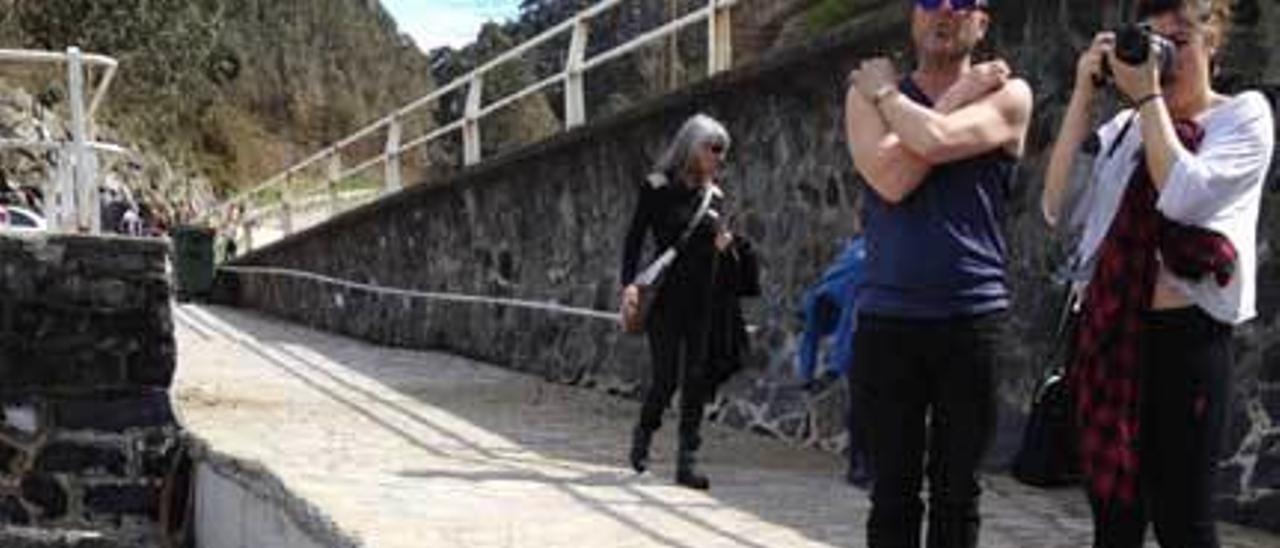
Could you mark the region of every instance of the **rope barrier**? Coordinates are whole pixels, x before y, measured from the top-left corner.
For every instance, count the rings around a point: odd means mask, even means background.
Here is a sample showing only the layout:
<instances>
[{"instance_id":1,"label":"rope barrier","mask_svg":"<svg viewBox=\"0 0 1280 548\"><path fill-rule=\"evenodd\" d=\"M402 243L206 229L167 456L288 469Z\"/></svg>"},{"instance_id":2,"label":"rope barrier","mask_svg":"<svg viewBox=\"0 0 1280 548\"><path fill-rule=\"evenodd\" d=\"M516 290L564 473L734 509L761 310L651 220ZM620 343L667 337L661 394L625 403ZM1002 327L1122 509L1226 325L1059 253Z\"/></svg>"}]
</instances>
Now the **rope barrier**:
<instances>
[{"instance_id":1,"label":"rope barrier","mask_svg":"<svg viewBox=\"0 0 1280 548\"><path fill-rule=\"evenodd\" d=\"M618 313L613 311L605 311L567 306L556 303L481 296L442 292L433 292L396 288L390 288L346 280L308 272L284 268L245 266L218 266L220 270L238 274L277 276L305 279L331 285L372 293L425 299L445 302L492 305L533 310L614 322L618 322Z\"/></svg>"}]
</instances>

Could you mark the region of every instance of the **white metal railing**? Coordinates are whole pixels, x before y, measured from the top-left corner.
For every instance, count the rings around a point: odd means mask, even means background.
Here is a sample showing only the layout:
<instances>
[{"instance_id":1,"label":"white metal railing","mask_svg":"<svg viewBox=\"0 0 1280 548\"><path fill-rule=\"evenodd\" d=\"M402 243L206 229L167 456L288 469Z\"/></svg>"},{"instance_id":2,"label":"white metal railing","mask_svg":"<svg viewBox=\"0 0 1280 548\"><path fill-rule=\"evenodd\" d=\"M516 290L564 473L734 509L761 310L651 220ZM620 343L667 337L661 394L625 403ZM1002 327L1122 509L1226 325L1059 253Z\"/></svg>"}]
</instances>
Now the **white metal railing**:
<instances>
[{"instance_id":1,"label":"white metal railing","mask_svg":"<svg viewBox=\"0 0 1280 548\"><path fill-rule=\"evenodd\" d=\"M485 117L530 95L556 85L564 87L565 130L584 124L587 116L584 89L584 75L588 71L703 21L708 25L708 74L714 74L729 69L732 61L731 34L731 9L739 0L707 0L706 5L590 58L586 56L592 20L626 0L603 0L537 36L505 52L465 75L413 101L251 188L202 213L196 221L224 226L247 250L253 247L252 231L261 219L271 213L278 215L281 233L286 236L294 230L293 201L306 198L297 194L297 185L319 186L330 199L329 216L343 209L337 198L336 185L381 164L384 168L382 193L398 191L403 185L400 158L406 152L460 131L463 143L463 164L470 166L482 161L480 123ZM566 33L571 33L564 66L560 72L515 92L485 104L484 81L487 73ZM403 122L412 114L463 88L467 90L464 111L459 119L405 141ZM382 152L349 168L343 165L342 153L351 146L384 130L386 137ZM305 171L323 167L319 181L300 178ZM260 210L245 214L248 207Z\"/></svg>"},{"instance_id":2,"label":"white metal railing","mask_svg":"<svg viewBox=\"0 0 1280 548\"><path fill-rule=\"evenodd\" d=\"M67 69L71 140L67 141L45 141L6 139L0 140L0 149L59 150L60 154L54 177L43 190L46 221L51 230L66 232L97 233L100 229L99 195L97 181L98 170L97 151L127 154L127 149L111 144L95 142L94 116L101 104L118 68L118 61L107 56L83 53L74 46L65 52L0 49L0 61L6 62L66 64ZM85 100L86 82L86 70L101 67L102 73L87 105Z\"/></svg>"}]
</instances>

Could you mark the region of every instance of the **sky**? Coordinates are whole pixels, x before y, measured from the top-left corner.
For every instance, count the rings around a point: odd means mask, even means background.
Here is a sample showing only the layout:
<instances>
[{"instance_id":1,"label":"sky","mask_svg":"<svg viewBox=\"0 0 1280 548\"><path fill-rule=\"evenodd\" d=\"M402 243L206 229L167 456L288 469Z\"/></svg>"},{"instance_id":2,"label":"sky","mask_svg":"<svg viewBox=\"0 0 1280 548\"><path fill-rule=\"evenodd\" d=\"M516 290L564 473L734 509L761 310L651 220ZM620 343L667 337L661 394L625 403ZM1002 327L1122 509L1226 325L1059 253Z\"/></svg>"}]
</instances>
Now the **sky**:
<instances>
[{"instance_id":1,"label":"sky","mask_svg":"<svg viewBox=\"0 0 1280 548\"><path fill-rule=\"evenodd\" d=\"M411 36L424 51L445 45L459 47L473 41L481 25L490 20L514 19L518 14L519 0L381 0L383 5L397 21L400 31Z\"/></svg>"}]
</instances>

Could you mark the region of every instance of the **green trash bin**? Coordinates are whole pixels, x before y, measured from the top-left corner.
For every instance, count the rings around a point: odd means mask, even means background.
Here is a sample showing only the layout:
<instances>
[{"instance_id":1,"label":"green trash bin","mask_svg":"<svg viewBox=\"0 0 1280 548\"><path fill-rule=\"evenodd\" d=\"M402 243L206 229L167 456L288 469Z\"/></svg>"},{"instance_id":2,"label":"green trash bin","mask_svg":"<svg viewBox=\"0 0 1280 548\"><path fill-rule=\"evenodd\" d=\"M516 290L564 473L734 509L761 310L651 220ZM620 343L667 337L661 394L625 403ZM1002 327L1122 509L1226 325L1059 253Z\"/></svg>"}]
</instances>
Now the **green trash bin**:
<instances>
[{"instance_id":1,"label":"green trash bin","mask_svg":"<svg viewBox=\"0 0 1280 548\"><path fill-rule=\"evenodd\" d=\"M214 276L214 253L215 231L209 228L187 225L179 225L170 230L170 235L173 246L173 271L177 300L188 301L195 299L207 299L212 289Z\"/></svg>"}]
</instances>

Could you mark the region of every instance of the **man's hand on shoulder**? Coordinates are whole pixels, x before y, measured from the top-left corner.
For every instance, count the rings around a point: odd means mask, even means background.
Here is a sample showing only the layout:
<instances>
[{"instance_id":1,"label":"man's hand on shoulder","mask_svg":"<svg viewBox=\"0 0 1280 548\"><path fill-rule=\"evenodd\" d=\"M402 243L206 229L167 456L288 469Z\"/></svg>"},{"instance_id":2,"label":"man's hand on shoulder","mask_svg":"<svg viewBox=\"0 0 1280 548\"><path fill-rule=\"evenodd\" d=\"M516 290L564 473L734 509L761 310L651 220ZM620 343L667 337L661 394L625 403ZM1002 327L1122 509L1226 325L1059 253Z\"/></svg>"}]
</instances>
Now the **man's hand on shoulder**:
<instances>
[{"instance_id":1,"label":"man's hand on shoulder","mask_svg":"<svg viewBox=\"0 0 1280 548\"><path fill-rule=\"evenodd\" d=\"M944 113L952 112L970 104L1002 88L1011 76L1011 71L1008 65L1002 60L994 60L975 65L950 87L939 99L935 105L935 110Z\"/></svg>"},{"instance_id":2,"label":"man's hand on shoulder","mask_svg":"<svg viewBox=\"0 0 1280 548\"><path fill-rule=\"evenodd\" d=\"M870 101L874 102L878 95L889 89L896 89L899 77L896 69L888 58L878 57L864 60L860 63L859 67L850 73L849 78L851 89L856 89L862 96Z\"/></svg>"}]
</instances>

